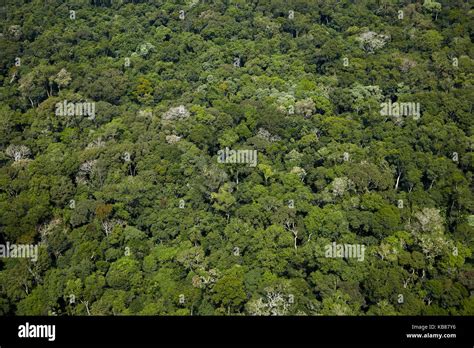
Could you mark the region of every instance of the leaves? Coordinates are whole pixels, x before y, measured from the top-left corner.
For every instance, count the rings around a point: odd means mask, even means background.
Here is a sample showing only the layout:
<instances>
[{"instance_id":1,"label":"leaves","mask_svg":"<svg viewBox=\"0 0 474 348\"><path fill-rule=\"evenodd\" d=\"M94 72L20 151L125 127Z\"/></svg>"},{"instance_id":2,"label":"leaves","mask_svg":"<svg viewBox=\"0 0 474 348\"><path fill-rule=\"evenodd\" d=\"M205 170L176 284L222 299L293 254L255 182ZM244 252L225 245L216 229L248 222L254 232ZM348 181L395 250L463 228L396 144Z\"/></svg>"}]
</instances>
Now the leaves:
<instances>
[{"instance_id":1,"label":"leaves","mask_svg":"<svg viewBox=\"0 0 474 348\"><path fill-rule=\"evenodd\" d=\"M128 2L93 1L76 4L78 18L73 22L65 8L41 2L20 3L6 19L0 42L0 174L0 242L39 245L37 263L27 258L0 258L0 315L473 315L472 253L474 229L472 103L472 4L458 1L455 6L427 0L419 4L325 1L187 1L182 15L182 4L140 1ZM96 117L55 114L57 103L92 103ZM224 149L256 151L255 162L223 163L217 159ZM420 115L405 114L403 105L394 115L380 110L394 104L419 104ZM330 257L324 252L329 244L365 253Z\"/></svg>"}]
</instances>

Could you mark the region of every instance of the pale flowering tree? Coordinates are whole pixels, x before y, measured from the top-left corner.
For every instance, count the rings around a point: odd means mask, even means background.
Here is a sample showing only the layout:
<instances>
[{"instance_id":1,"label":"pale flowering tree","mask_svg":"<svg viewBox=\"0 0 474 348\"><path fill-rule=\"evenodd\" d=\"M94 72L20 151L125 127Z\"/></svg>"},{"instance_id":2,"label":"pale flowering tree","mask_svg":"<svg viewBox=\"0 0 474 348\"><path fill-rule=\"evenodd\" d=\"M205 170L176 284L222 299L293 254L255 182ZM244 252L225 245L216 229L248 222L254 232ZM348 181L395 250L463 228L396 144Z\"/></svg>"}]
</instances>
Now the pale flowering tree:
<instances>
[{"instance_id":1,"label":"pale flowering tree","mask_svg":"<svg viewBox=\"0 0 474 348\"><path fill-rule=\"evenodd\" d=\"M40 236L40 244L47 244L47 237L52 233L55 228L61 225L62 221L60 218L55 218L37 228Z\"/></svg>"},{"instance_id":2,"label":"pale flowering tree","mask_svg":"<svg viewBox=\"0 0 474 348\"><path fill-rule=\"evenodd\" d=\"M290 173L295 174L299 177L301 181L304 181L304 177L305 178L307 173L306 172L303 168L296 166L291 169Z\"/></svg>"},{"instance_id":3,"label":"pale flowering tree","mask_svg":"<svg viewBox=\"0 0 474 348\"><path fill-rule=\"evenodd\" d=\"M190 112L182 105L181 105L177 107L171 108L166 112L163 114L162 119L165 120L174 120L185 119L189 117L190 116Z\"/></svg>"},{"instance_id":4,"label":"pale flowering tree","mask_svg":"<svg viewBox=\"0 0 474 348\"><path fill-rule=\"evenodd\" d=\"M62 88L60 87L65 87L69 85L71 81L72 80L71 75L65 68L62 68L58 73L50 78L50 80L51 80L57 84L59 90Z\"/></svg>"},{"instance_id":5,"label":"pale flowering tree","mask_svg":"<svg viewBox=\"0 0 474 348\"><path fill-rule=\"evenodd\" d=\"M106 235L107 236L109 236L115 226L115 222L111 220L104 220L101 224L102 228Z\"/></svg>"},{"instance_id":6,"label":"pale flowering tree","mask_svg":"<svg viewBox=\"0 0 474 348\"><path fill-rule=\"evenodd\" d=\"M124 221L119 219L112 219L110 220L106 220L102 221L101 226L106 236L108 236L112 233L113 229L117 226L122 226L123 228L125 224L126 225Z\"/></svg>"},{"instance_id":7,"label":"pale flowering tree","mask_svg":"<svg viewBox=\"0 0 474 348\"><path fill-rule=\"evenodd\" d=\"M265 288L266 296L255 299L251 301L247 304L247 309L250 314L256 316L279 316L288 315L290 311L292 304L292 296L286 294L284 287L280 286L275 287L269 287Z\"/></svg>"},{"instance_id":8,"label":"pale flowering tree","mask_svg":"<svg viewBox=\"0 0 474 348\"><path fill-rule=\"evenodd\" d=\"M444 220L440 213L440 210L435 208L423 208L422 210L414 214L414 218L410 225L414 237L428 260L432 260L437 256L441 255L448 251L452 246L452 241L447 239L444 233L445 228L444 225Z\"/></svg>"},{"instance_id":9,"label":"pale flowering tree","mask_svg":"<svg viewBox=\"0 0 474 348\"><path fill-rule=\"evenodd\" d=\"M7 31L7 37L15 41L19 41L23 36L22 27L19 25L13 25L9 27Z\"/></svg>"},{"instance_id":10,"label":"pale flowering tree","mask_svg":"<svg viewBox=\"0 0 474 348\"><path fill-rule=\"evenodd\" d=\"M369 53L373 53L377 50L385 46L385 45L389 38L389 36L381 34L372 31L369 31L362 33L358 38L359 41L362 49Z\"/></svg>"},{"instance_id":11,"label":"pale flowering tree","mask_svg":"<svg viewBox=\"0 0 474 348\"><path fill-rule=\"evenodd\" d=\"M85 175L90 174L93 170L97 163L97 160L90 160L81 164L79 171L80 171L80 174Z\"/></svg>"},{"instance_id":12,"label":"pale flowering tree","mask_svg":"<svg viewBox=\"0 0 474 348\"><path fill-rule=\"evenodd\" d=\"M346 177L340 177L334 179L331 185L332 187L332 192L333 196L338 197L343 196L346 191L348 190L351 185L351 184L350 180Z\"/></svg>"},{"instance_id":13,"label":"pale flowering tree","mask_svg":"<svg viewBox=\"0 0 474 348\"><path fill-rule=\"evenodd\" d=\"M181 139L182 138L178 136L173 134L174 135L167 135L166 138L166 142L169 144L174 144L180 141Z\"/></svg>"},{"instance_id":14,"label":"pale flowering tree","mask_svg":"<svg viewBox=\"0 0 474 348\"><path fill-rule=\"evenodd\" d=\"M16 162L26 159L30 156L31 152L29 148L24 145L9 145L6 150L6 152L7 156L11 157Z\"/></svg>"},{"instance_id":15,"label":"pale flowering tree","mask_svg":"<svg viewBox=\"0 0 474 348\"><path fill-rule=\"evenodd\" d=\"M439 232L443 233L444 229L444 219L440 214L440 210L435 208L424 208L415 214L415 219L412 225L414 229L423 233L430 232Z\"/></svg>"},{"instance_id":16,"label":"pale flowering tree","mask_svg":"<svg viewBox=\"0 0 474 348\"><path fill-rule=\"evenodd\" d=\"M311 98L306 99L302 100L296 102L295 106L295 110L296 114L302 115L306 118L310 118L314 113L316 109L316 106L314 102Z\"/></svg>"},{"instance_id":17,"label":"pale flowering tree","mask_svg":"<svg viewBox=\"0 0 474 348\"><path fill-rule=\"evenodd\" d=\"M403 58L400 64L400 70L404 73L408 72L409 71L413 68L417 66L417 62L411 59L407 58Z\"/></svg>"},{"instance_id":18,"label":"pale flowering tree","mask_svg":"<svg viewBox=\"0 0 474 348\"><path fill-rule=\"evenodd\" d=\"M90 160L81 164L79 170L78 174L76 177L76 182L82 184L86 184L88 181L88 176L90 179L90 177L96 166L97 162L97 160Z\"/></svg>"},{"instance_id":19,"label":"pale flowering tree","mask_svg":"<svg viewBox=\"0 0 474 348\"><path fill-rule=\"evenodd\" d=\"M281 138L277 135L273 135L267 130L263 128L259 128L257 133L257 137L259 137L268 141L273 142L281 140Z\"/></svg>"}]
</instances>

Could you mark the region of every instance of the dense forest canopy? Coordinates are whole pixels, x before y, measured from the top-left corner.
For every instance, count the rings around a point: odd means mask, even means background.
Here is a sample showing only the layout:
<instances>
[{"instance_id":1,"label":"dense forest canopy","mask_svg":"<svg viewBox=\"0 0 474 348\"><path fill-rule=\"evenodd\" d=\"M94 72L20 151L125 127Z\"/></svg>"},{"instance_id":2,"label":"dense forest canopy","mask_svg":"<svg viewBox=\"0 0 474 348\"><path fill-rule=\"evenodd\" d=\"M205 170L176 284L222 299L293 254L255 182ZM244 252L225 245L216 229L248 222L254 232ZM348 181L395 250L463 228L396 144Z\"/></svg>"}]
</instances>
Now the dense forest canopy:
<instances>
[{"instance_id":1,"label":"dense forest canopy","mask_svg":"<svg viewBox=\"0 0 474 348\"><path fill-rule=\"evenodd\" d=\"M474 315L474 276L473 261L474 209L473 190L474 10L467 0L363 0L256 0L120 1L6 0L0 7L0 239L0 315ZM36 257L15 257L12 247L30 246Z\"/></svg>"}]
</instances>

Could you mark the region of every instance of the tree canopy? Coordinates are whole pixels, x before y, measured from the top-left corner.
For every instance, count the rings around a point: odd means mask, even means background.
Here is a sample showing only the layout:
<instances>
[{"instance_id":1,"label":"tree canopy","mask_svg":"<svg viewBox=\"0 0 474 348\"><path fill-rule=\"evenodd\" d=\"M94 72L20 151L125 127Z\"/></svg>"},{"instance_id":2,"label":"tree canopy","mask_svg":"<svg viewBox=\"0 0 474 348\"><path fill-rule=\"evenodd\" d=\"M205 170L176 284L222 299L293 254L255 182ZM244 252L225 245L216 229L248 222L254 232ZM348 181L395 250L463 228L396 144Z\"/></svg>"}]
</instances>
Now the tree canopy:
<instances>
[{"instance_id":1,"label":"tree canopy","mask_svg":"<svg viewBox=\"0 0 474 348\"><path fill-rule=\"evenodd\" d=\"M0 244L37 245L37 259L0 257L0 315L474 315L473 257L474 243L473 152L474 48L472 44L474 11L468 1L299 0L295 1L158 0L21 1L7 7L0 25Z\"/></svg>"}]
</instances>

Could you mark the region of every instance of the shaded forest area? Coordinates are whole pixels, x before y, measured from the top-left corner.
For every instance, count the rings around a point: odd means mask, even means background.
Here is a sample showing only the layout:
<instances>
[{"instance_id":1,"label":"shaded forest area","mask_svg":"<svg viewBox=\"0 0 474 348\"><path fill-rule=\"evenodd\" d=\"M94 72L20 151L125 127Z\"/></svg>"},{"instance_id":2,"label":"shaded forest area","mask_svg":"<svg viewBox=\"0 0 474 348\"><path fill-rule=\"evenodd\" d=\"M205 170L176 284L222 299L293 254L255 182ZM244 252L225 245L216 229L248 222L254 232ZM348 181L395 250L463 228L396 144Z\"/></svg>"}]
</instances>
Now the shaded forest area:
<instances>
[{"instance_id":1,"label":"shaded forest area","mask_svg":"<svg viewBox=\"0 0 474 348\"><path fill-rule=\"evenodd\" d=\"M473 173L474 11L468 1L306 0L109 1L7 0L0 13L0 242L38 246L37 262L27 258L0 258L0 315L474 315L473 229L474 225ZM257 151L255 166L218 156L224 150ZM338 245L359 246L358 258L332 253Z\"/></svg>"}]
</instances>

